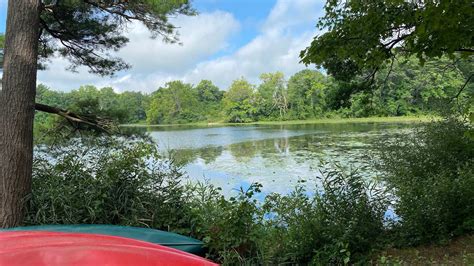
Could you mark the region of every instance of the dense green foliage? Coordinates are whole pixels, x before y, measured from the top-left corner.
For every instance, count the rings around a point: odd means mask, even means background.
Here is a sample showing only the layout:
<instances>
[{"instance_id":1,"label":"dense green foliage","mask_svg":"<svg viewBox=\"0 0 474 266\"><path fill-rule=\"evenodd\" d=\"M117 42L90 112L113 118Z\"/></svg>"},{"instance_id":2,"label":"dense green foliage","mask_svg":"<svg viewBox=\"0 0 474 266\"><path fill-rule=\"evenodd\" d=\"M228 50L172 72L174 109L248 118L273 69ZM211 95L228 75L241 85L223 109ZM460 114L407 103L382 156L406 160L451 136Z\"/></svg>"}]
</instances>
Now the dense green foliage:
<instances>
[{"instance_id":1,"label":"dense green foliage","mask_svg":"<svg viewBox=\"0 0 474 266\"><path fill-rule=\"evenodd\" d=\"M109 87L98 89L93 86L83 86L76 90L69 92L60 92L51 90L43 85L39 85L37 88L36 102L45 104L80 114L113 119L117 123L135 123L143 121L147 118L144 107L147 103L149 97L139 92L130 92L116 93L113 89ZM42 137L57 135L59 132L66 136L71 134L71 129L69 122L61 117L41 112L35 114L35 129L36 140L45 140ZM71 127L74 131L77 127Z\"/></svg>"},{"instance_id":2,"label":"dense green foliage","mask_svg":"<svg viewBox=\"0 0 474 266\"><path fill-rule=\"evenodd\" d=\"M342 171L324 171L321 187L316 190L326 192L308 197L303 180L290 195L269 194L263 202L255 200L261 186L253 183L248 189L242 189L235 197L225 198L217 187L204 183L185 183L185 176L171 160L159 156L154 145L142 139L87 138L71 140L66 145L38 147L35 154L33 181L33 192L25 221L26 224L63 224L96 223L144 226L183 233L203 240L208 248L208 256L217 261L227 263L307 263L312 262L339 263L362 260L367 253L378 245L377 241L384 232L383 218L387 203L381 194L374 194L371 186L367 184L355 173L345 175Z\"/></svg>"},{"instance_id":3,"label":"dense green foliage","mask_svg":"<svg viewBox=\"0 0 474 266\"><path fill-rule=\"evenodd\" d=\"M268 120L287 120L331 117L340 117L395 116L435 113L448 109L447 105L455 96L459 103L467 104L474 90L472 83L466 85L461 94L457 95L465 82L472 69L473 62L468 60L452 60L445 58L427 61L422 67L416 58L398 58L394 63L381 68L374 80L375 89L370 90L358 83L338 81L317 71L303 70L293 75L287 81L281 72L261 74L261 82L258 86L251 84L243 78L234 81L226 91L222 91L210 81L204 80L195 86L179 81L172 81L149 95L136 92L115 93L111 88L97 89L91 86L84 86L68 93L51 91L43 85L38 87L38 102L60 107L79 113L93 114L113 118L120 123L135 123L162 124L200 122L246 122ZM38 119L44 119L42 114Z\"/></svg>"},{"instance_id":4,"label":"dense green foliage","mask_svg":"<svg viewBox=\"0 0 474 266\"><path fill-rule=\"evenodd\" d=\"M143 107L145 104L146 96L139 92L130 92L116 93L112 88L108 87L98 89L93 86L83 86L68 93L52 91L43 85L39 85L37 89L37 102L59 107L74 112L86 114L95 114L99 116L110 117L115 119L120 123L143 121L146 116Z\"/></svg>"},{"instance_id":5,"label":"dense green foliage","mask_svg":"<svg viewBox=\"0 0 474 266\"><path fill-rule=\"evenodd\" d=\"M380 175L383 183L371 184L356 172L349 172L330 165L322 169L318 187L308 188L305 181L301 180L290 194L283 195L272 193L259 198L261 185L253 184L230 197L224 197L218 188L204 182L187 182L185 174L175 165L175 160L161 157L154 144L143 139L105 138L69 140L66 145L54 146L40 145L36 149L32 196L25 224L76 223L99 223L144 226L173 231L203 240L208 250L207 257L225 264L342 264L369 261L372 253L387 246L402 246L443 241L462 234L473 232L474 208L472 201L474 190L473 160L474 142L466 133L473 127L458 119L450 119L423 125L417 130L380 146ZM389 205L396 216L385 216Z\"/></svg>"},{"instance_id":6,"label":"dense green foliage","mask_svg":"<svg viewBox=\"0 0 474 266\"><path fill-rule=\"evenodd\" d=\"M375 72L383 65L394 60L398 53L408 57L415 54L421 63L429 59L446 55L453 57L456 53L465 56L474 54L474 40L473 36L474 20L471 1L465 0L454 1L448 0L405 1L397 0L375 0L371 1L353 0L327 0L325 7L325 14L318 20L318 27L323 33L315 37L310 46L301 52L302 61L307 64L313 63L325 69L339 80L349 81L357 76Z\"/></svg>"},{"instance_id":7,"label":"dense green foliage","mask_svg":"<svg viewBox=\"0 0 474 266\"><path fill-rule=\"evenodd\" d=\"M252 121L257 111L256 99L253 85L252 85L243 78L233 82L228 91L224 96L223 103L225 112L230 122L248 122Z\"/></svg>"},{"instance_id":8,"label":"dense green foliage","mask_svg":"<svg viewBox=\"0 0 474 266\"><path fill-rule=\"evenodd\" d=\"M397 197L395 207L400 220L396 225L400 245L413 245L434 242L447 239L453 236L474 232L474 139L465 133L473 128L464 121L452 118L447 120L432 123L421 128L409 136L403 135L390 142L380 143L380 147L382 163L380 167L384 174L383 178L394 192Z\"/></svg>"},{"instance_id":9,"label":"dense green foliage","mask_svg":"<svg viewBox=\"0 0 474 266\"><path fill-rule=\"evenodd\" d=\"M198 121L204 121L217 116L223 93L214 85L209 81L203 79L196 87L179 81L168 82L165 86L152 93L150 97L150 102L147 111L147 118L146 119L149 124L159 124L184 123Z\"/></svg>"},{"instance_id":10,"label":"dense green foliage","mask_svg":"<svg viewBox=\"0 0 474 266\"><path fill-rule=\"evenodd\" d=\"M29 205L25 224L117 224L141 226L145 225L156 228L177 230L183 226L181 218L184 212L183 205L183 188L181 184L183 174L173 165L160 160L153 145L142 140L127 142L111 139L97 138L99 139L85 141L73 140L66 146L49 146L46 150L38 147L35 153L32 200ZM55 158L54 162L51 157Z\"/></svg>"},{"instance_id":11,"label":"dense green foliage","mask_svg":"<svg viewBox=\"0 0 474 266\"><path fill-rule=\"evenodd\" d=\"M241 190L238 195L227 200L215 190L210 190L199 184L195 187L196 194L200 196L191 209L200 224L198 236L203 237L210 249L212 257L218 261L273 265L285 263L297 263L342 264L351 261L359 261L377 245L377 241L383 233L383 220L386 204L384 199L374 194L369 199L369 186L356 174L345 174L341 171L329 171L323 173L321 189L326 192L311 197L307 194L304 181L300 182L293 192L287 195L269 194L262 204L254 198L260 191L260 185L254 184L246 190Z\"/></svg>"},{"instance_id":12,"label":"dense green foliage","mask_svg":"<svg viewBox=\"0 0 474 266\"><path fill-rule=\"evenodd\" d=\"M375 77L373 89L369 90L359 89L359 91L352 92L350 98L350 105L351 115L358 117L362 116L381 115L398 116L422 112L425 113L430 113L442 111L448 111L450 102L457 96L458 101L461 102L468 100L474 93L474 88L473 84L469 84L464 90L462 95L458 96L457 94L464 84L473 68L472 61L457 61L453 65L451 60L445 58L427 61L422 67L416 59L409 60L402 58L398 58L393 64L380 69L380 73ZM467 63L468 67L463 66Z\"/></svg>"}]
</instances>

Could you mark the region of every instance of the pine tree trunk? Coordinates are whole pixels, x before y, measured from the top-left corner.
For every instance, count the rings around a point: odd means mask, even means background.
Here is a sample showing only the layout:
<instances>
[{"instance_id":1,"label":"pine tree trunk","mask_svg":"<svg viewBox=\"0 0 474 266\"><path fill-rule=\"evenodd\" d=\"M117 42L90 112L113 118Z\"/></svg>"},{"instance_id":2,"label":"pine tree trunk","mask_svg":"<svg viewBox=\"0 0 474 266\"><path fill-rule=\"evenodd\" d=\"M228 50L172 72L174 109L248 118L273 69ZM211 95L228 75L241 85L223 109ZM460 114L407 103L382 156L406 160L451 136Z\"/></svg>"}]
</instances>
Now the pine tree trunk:
<instances>
[{"instance_id":1,"label":"pine tree trunk","mask_svg":"<svg viewBox=\"0 0 474 266\"><path fill-rule=\"evenodd\" d=\"M31 188L31 183L33 152L33 124L35 105L36 80L38 49L40 0L9 0L7 21L2 90L0 92L0 227L12 227L20 224L23 218L24 204L28 198Z\"/></svg>"}]
</instances>

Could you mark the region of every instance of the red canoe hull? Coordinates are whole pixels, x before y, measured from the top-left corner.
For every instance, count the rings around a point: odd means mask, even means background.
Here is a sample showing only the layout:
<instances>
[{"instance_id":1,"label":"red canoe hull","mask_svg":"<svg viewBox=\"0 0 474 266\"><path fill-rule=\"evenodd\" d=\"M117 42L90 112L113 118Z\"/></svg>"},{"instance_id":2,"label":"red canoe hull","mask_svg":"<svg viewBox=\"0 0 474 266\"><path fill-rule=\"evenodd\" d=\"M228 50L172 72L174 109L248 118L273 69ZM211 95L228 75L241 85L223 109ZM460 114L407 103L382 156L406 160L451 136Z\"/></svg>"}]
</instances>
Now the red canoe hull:
<instances>
[{"instance_id":1,"label":"red canoe hull","mask_svg":"<svg viewBox=\"0 0 474 266\"><path fill-rule=\"evenodd\" d=\"M126 238L92 234L67 233L31 231L18 231L14 232L4 232L0 233L0 265L10 265L14 266L21 265L53 266L66 265L88 266L105 265L141 265L145 266L152 265L187 265L191 266L196 265L208 266L217 264L197 256L174 249L146 242Z\"/></svg>"}]
</instances>

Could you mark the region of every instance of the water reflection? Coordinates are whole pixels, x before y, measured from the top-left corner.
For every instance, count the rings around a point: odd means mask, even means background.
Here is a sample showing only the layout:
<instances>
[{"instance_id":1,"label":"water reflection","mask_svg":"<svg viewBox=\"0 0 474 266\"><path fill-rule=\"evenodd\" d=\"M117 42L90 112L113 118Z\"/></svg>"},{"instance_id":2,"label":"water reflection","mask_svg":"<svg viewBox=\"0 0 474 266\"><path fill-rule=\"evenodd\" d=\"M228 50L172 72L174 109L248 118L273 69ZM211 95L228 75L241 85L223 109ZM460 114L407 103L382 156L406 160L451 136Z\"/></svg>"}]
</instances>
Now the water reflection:
<instances>
[{"instance_id":1,"label":"water reflection","mask_svg":"<svg viewBox=\"0 0 474 266\"><path fill-rule=\"evenodd\" d=\"M177 127L151 128L147 129L152 138L156 140L161 151L165 154L172 153L177 162L182 164L192 179L209 179L210 182L223 188L224 193L231 193L234 188L254 182L262 183L264 192L273 192L286 193L292 189L299 179L305 179L310 190L316 183L316 177L323 161L339 164L344 167L353 167L360 168L362 172L367 178L371 178L374 174L370 166L375 141L403 131L407 131L412 127L408 124L376 123L356 124L320 124L269 126L244 126L191 128Z\"/></svg>"}]
</instances>

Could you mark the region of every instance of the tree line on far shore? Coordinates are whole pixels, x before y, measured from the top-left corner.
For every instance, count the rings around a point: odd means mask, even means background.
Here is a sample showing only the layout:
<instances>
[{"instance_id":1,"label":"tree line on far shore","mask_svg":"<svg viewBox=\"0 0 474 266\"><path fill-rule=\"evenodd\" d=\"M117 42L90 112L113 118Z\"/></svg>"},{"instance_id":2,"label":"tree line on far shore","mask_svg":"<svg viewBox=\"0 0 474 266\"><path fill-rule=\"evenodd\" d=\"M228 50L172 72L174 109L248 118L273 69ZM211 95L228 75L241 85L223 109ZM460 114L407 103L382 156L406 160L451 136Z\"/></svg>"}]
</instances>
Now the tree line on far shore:
<instances>
[{"instance_id":1,"label":"tree line on far shore","mask_svg":"<svg viewBox=\"0 0 474 266\"><path fill-rule=\"evenodd\" d=\"M68 93L52 90L43 85L38 85L37 102L58 106L82 114L93 114L111 118L121 123L167 124L201 122L243 122L305 119L333 117L403 116L407 115L428 114L443 110L444 104L456 97L465 80L472 63L444 58L427 61L422 67L416 58L400 58L392 64L381 69L374 77L348 82L338 81L331 76L315 70L306 69L296 73L288 79L280 72L260 74L260 85L253 85L243 77L233 81L229 88L223 89L218 87L209 80L203 80L196 85L185 83L179 80L169 82L150 94L128 91L117 93L111 87L99 88L85 85ZM58 119L38 112L37 122L45 122ZM460 95L455 100L462 101L464 95ZM469 90L462 92L466 95Z\"/></svg>"}]
</instances>

